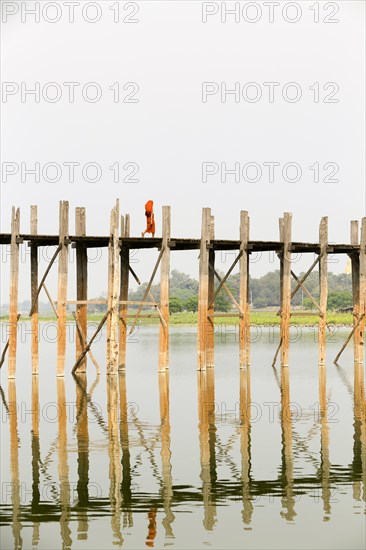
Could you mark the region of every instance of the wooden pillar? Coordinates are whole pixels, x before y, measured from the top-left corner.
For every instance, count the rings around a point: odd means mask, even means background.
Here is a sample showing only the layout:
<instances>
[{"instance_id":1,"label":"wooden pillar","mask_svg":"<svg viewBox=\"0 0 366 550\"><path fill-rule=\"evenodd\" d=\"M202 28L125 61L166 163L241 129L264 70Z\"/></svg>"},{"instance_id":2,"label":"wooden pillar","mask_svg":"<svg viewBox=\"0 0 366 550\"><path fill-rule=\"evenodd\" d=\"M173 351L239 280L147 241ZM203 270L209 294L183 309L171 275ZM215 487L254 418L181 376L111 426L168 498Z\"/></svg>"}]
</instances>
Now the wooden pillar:
<instances>
[{"instance_id":1,"label":"wooden pillar","mask_svg":"<svg viewBox=\"0 0 366 550\"><path fill-rule=\"evenodd\" d=\"M209 279L208 275L209 269L209 260L208 245L210 237L209 228L211 217L211 208L202 208L202 215L201 240L200 250L199 273L199 285L198 308L198 316L197 339L198 350L197 365L198 370L206 370L206 347L207 343L206 332L208 309L208 297Z\"/></svg>"},{"instance_id":2,"label":"wooden pillar","mask_svg":"<svg viewBox=\"0 0 366 550\"><path fill-rule=\"evenodd\" d=\"M159 357L159 361L158 372L164 372L169 366L169 288L170 266L170 246L169 244L171 228L171 215L170 206L163 206L162 211L162 243L163 251L161 260L160 283L160 306L162 317L160 321ZM161 321L164 320L165 324Z\"/></svg>"},{"instance_id":3,"label":"wooden pillar","mask_svg":"<svg viewBox=\"0 0 366 550\"><path fill-rule=\"evenodd\" d=\"M76 275L77 301L82 300L87 302L88 296L88 262L87 249L85 245L80 243L76 243ZM82 337L76 329L76 360L84 349L84 342L87 336L87 304L77 304L76 309L76 318L80 326ZM85 208L77 207L75 210L75 230L76 236L86 236L86 213ZM86 354L75 371L78 373L86 372L87 360Z\"/></svg>"},{"instance_id":4,"label":"wooden pillar","mask_svg":"<svg viewBox=\"0 0 366 550\"><path fill-rule=\"evenodd\" d=\"M128 299L129 275L129 249L123 243L123 239L130 236L129 231L129 216L127 213L125 217L121 216L121 232L122 244L120 254L121 267L120 268L120 301L126 302ZM126 366L126 349L127 327L127 322L128 304L124 303L120 305L119 316L119 370L125 370Z\"/></svg>"},{"instance_id":5,"label":"wooden pillar","mask_svg":"<svg viewBox=\"0 0 366 550\"><path fill-rule=\"evenodd\" d=\"M322 217L319 230L320 253L319 268L319 302L320 310L319 317L318 340L318 361L320 365L325 365L326 329L326 321L327 307L328 289L327 266L328 260L327 256L328 234L328 217Z\"/></svg>"},{"instance_id":6,"label":"wooden pillar","mask_svg":"<svg viewBox=\"0 0 366 550\"><path fill-rule=\"evenodd\" d=\"M8 368L8 378L11 379L15 378L16 364L17 338L18 306L18 288L19 266L19 244L16 242L20 232L20 210L13 207L12 210L11 233L11 239L10 252L11 256L10 261L10 299L9 322L9 345Z\"/></svg>"},{"instance_id":7,"label":"wooden pillar","mask_svg":"<svg viewBox=\"0 0 366 550\"><path fill-rule=\"evenodd\" d=\"M110 238L109 250L108 275L108 309L110 309L111 313L108 319L107 332L107 374L116 374L118 366L118 358L119 344L117 339L118 329L119 294L120 290L119 275L119 263L120 259L119 238L119 202L117 199L116 204L111 213Z\"/></svg>"},{"instance_id":8,"label":"wooden pillar","mask_svg":"<svg viewBox=\"0 0 366 550\"><path fill-rule=\"evenodd\" d=\"M64 376L65 359L66 349L66 320L67 310L66 306L67 294L68 272L68 243L67 243L69 235L69 203L66 201L60 201L59 214L59 244L62 245L58 258L59 262L58 275L58 296L57 309L58 319L57 366L57 376Z\"/></svg>"},{"instance_id":9,"label":"wooden pillar","mask_svg":"<svg viewBox=\"0 0 366 550\"><path fill-rule=\"evenodd\" d=\"M290 316L291 294L291 233L292 213L284 213L283 224L281 239L283 243L283 252L281 258L281 320L280 325L281 347L281 366L288 366L289 362L288 356L289 354L289 328Z\"/></svg>"},{"instance_id":10,"label":"wooden pillar","mask_svg":"<svg viewBox=\"0 0 366 550\"><path fill-rule=\"evenodd\" d=\"M214 367L214 303L212 303L208 310L206 338L207 339L206 362L206 367ZM214 273L215 265L215 251L211 246L208 253L209 268L208 275L208 304L210 304L214 296L215 290L215 277ZM214 216L210 216L210 239L211 241L215 239Z\"/></svg>"},{"instance_id":11,"label":"wooden pillar","mask_svg":"<svg viewBox=\"0 0 366 550\"><path fill-rule=\"evenodd\" d=\"M352 253L351 258L352 287L353 307L353 326L356 327L354 331L354 358L356 362L359 361L360 341L360 333L357 328L360 312L360 255L357 253ZM350 235L351 245L355 246L359 246L359 224L357 220L352 220L351 222Z\"/></svg>"},{"instance_id":12,"label":"wooden pillar","mask_svg":"<svg viewBox=\"0 0 366 550\"><path fill-rule=\"evenodd\" d=\"M31 266L31 300L33 307L31 318L31 344L32 366L32 374L38 374L39 341L38 308L38 298L37 294L38 286L38 247L36 243L31 242L30 258ZM37 215L37 206L32 204L31 208L30 231L31 235L37 235L37 224L38 220Z\"/></svg>"},{"instance_id":13,"label":"wooden pillar","mask_svg":"<svg viewBox=\"0 0 366 550\"><path fill-rule=\"evenodd\" d=\"M247 211L240 211L240 252L242 252L239 262L240 275L239 288L239 304L244 316L240 315L239 320L239 342L240 364L240 368L248 367L250 363L250 310L249 287L249 255L248 251L249 231L249 217Z\"/></svg>"},{"instance_id":14,"label":"wooden pillar","mask_svg":"<svg viewBox=\"0 0 366 550\"><path fill-rule=\"evenodd\" d=\"M360 300L359 311L361 316L363 316L357 329L359 333L359 361L364 365L365 353L365 326L366 304L366 217L363 217L362 220L361 230L360 253L359 259L360 271L360 284L359 282L360 290Z\"/></svg>"}]
</instances>

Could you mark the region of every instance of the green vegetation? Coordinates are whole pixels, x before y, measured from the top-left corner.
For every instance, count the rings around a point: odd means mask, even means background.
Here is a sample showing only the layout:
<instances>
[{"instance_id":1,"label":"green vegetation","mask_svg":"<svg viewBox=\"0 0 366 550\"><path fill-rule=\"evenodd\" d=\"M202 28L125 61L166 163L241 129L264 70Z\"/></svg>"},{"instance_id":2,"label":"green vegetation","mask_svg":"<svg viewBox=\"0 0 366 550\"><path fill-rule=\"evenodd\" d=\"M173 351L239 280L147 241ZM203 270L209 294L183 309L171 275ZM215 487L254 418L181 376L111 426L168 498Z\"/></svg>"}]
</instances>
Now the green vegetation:
<instances>
[{"instance_id":1,"label":"green vegetation","mask_svg":"<svg viewBox=\"0 0 366 550\"><path fill-rule=\"evenodd\" d=\"M280 324L280 317L276 315L276 311L263 311L253 310L251 313L251 325L256 326L276 326ZM197 312L185 312L175 312L171 314L170 323L172 325L192 326L197 324ZM318 324L319 316L310 312L307 316L302 315L297 317L295 312L291 317L290 324L298 326L313 326ZM352 325L352 321L353 317L351 313L339 313L329 311L327 317L328 324L343 325ZM218 324L236 325L239 321L238 315L230 317L216 317L214 322ZM139 320L139 325L159 325L159 319L153 318L144 318ZM89 322L99 322L103 316L101 312L100 314L93 314L88 316ZM49 316L40 316L39 321L51 321L56 322L56 318ZM20 320L30 320L29 316L22 316ZM73 318L70 314L67 318L68 321L74 322ZM8 315L0 318L3 321L8 321ZM135 313L131 309L129 313ZM131 324L132 319L128 320Z\"/></svg>"},{"instance_id":2,"label":"green vegetation","mask_svg":"<svg viewBox=\"0 0 366 550\"><path fill-rule=\"evenodd\" d=\"M281 319L276 314L279 307L280 293L280 272L276 270L256 279L250 278L251 320L252 325L278 325ZM170 280L170 303L171 325L193 325L197 323L198 298L198 281L183 273L173 269ZM352 306L352 290L351 275L328 273L329 292L328 299L328 322L340 325L347 324L352 324L352 314L341 311ZM318 316L313 312L314 304L300 288L293 298L291 304L294 312L291 318L291 325L314 325L318 323ZM226 313L233 312L233 317L215 317L215 323L228 324L232 325L238 322L238 318L232 308L232 304L224 289L220 290L215 300L215 313ZM312 272L305 282L306 287L315 299L319 301L319 272ZM106 304L92 304L88 307L89 321L99 321L106 311ZM239 298L239 273L227 278L227 285L237 301ZM143 283L135 290L130 290L128 298L132 301L142 300L148 283ZM51 309L44 304L40 305L40 320L56 321ZM19 305L19 310L22 314L21 318L26 320L30 305L29 301ZM154 284L150 290L158 302L160 298L160 284ZM150 325L159 323L159 319L139 319L139 324ZM68 306L69 320L73 320L71 313L75 306ZM130 314L136 312L138 306L132 306L128 309ZM301 310L302 315L296 316L296 312ZM97 299L107 299L105 294ZM143 313L149 312L144 306ZM296 284L293 279L292 290ZM307 310L309 315L303 316ZM7 313L5 305L3 312ZM304 274L300 273L299 278Z\"/></svg>"}]
</instances>

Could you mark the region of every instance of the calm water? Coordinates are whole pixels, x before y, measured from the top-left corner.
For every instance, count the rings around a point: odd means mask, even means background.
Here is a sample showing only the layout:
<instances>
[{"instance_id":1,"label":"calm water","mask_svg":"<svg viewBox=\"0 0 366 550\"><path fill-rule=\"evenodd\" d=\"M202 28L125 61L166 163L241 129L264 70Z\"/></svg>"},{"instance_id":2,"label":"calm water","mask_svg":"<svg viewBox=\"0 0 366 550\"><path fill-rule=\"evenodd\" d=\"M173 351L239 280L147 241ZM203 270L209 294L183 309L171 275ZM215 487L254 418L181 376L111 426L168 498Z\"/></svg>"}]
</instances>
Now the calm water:
<instances>
[{"instance_id":1,"label":"calm water","mask_svg":"<svg viewBox=\"0 0 366 550\"><path fill-rule=\"evenodd\" d=\"M157 329L145 327L128 345L127 373L106 379L104 374L105 336L95 344L94 353L103 373L97 378L94 366L89 359L87 377L55 379L55 344L42 342L40 352L40 375L32 379L28 338L19 348L16 383L8 383L6 365L2 369L1 474L1 548L96 548L240 548L365 548L366 523L366 438L364 376L362 367L352 364L352 345L342 357L341 368L331 363L346 334L332 336L327 348L328 363L326 369L317 367L317 346L312 330L307 330L290 346L290 369L272 369L271 364L279 336L268 328L253 332L251 372L238 368L238 344L231 328L216 336L215 368L198 375L196 371L196 335L194 329L172 329L169 375L157 375ZM69 344L68 373L73 366L74 348Z\"/></svg>"}]
</instances>

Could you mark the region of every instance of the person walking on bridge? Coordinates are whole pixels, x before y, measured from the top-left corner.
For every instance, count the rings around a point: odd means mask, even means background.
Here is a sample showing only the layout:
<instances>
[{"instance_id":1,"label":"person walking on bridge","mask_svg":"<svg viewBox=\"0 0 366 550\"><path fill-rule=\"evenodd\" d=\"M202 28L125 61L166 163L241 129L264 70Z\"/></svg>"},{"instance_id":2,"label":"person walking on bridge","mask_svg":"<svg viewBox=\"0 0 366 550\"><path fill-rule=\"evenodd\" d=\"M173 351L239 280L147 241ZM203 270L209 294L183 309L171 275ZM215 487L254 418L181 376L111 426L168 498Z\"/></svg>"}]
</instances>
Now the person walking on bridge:
<instances>
[{"instance_id":1,"label":"person walking on bridge","mask_svg":"<svg viewBox=\"0 0 366 550\"><path fill-rule=\"evenodd\" d=\"M153 207L153 201L149 199L145 205L146 227L145 231L141 232L141 237L144 237L146 233L150 233L154 238L155 232L155 225Z\"/></svg>"}]
</instances>

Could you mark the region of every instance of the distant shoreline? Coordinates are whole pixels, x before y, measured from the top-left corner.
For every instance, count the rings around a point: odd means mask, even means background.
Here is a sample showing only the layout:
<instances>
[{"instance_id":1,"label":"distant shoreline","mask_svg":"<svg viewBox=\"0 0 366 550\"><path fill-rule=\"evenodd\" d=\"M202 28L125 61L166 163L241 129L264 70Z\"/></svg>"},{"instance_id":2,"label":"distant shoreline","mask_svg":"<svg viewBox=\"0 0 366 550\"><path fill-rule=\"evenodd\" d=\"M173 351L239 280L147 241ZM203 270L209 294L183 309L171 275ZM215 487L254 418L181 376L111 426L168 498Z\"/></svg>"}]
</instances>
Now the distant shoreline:
<instances>
[{"instance_id":1,"label":"distant shoreline","mask_svg":"<svg viewBox=\"0 0 366 550\"><path fill-rule=\"evenodd\" d=\"M275 311L252 311L250 315L250 325L263 327L268 326L280 326L280 316L277 316ZM170 326L197 326L197 313L182 312L170 314ZM298 315L294 312L290 319L290 326L295 326L312 327L318 324L319 320L319 316L313 313ZM347 313L327 312L327 324L332 325L350 327L353 325L353 317L352 313ZM218 316L214 318L215 325L235 325L239 323L239 317L234 314L233 316L223 317ZM160 322L157 318L143 318L138 321L138 326L158 326ZM39 315L39 322L56 322L57 318L55 316ZM103 317L104 313L98 314L91 314L87 317L89 322L100 321ZM19 322L23 321L30 322L30 317L26 315L21 316ZM9 315L0 317L1 321L5 322L9 321ZM67 322L75 322L72 315L67 315ZM133 323L133 317L128 318L128 324ZM156 313L153 311L144 311L143 314ZM130 310L129 315L133 314L135 310Z\"/></svg>"}]
</instances>

